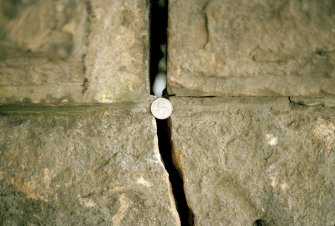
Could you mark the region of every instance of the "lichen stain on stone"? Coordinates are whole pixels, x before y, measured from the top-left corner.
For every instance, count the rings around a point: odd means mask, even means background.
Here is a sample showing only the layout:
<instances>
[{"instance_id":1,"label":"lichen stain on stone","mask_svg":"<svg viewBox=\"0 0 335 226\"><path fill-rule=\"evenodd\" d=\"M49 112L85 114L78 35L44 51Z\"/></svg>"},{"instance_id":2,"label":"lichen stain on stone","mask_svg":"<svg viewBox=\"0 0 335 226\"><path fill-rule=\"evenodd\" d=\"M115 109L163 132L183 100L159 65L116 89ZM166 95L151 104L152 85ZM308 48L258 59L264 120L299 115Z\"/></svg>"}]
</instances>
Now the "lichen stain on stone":
<instances>
[{"instance_id":1,"label":"lichen stain on stone","mask_svg":"<svg viewBox=\"0 0 335 226\"><path fill-rule=\"evenodd\" d=\"M278 137L277 137L272 134L266 134L265 138L266 138L267 143L272 146L274 146L278 144Z\"/></svg>"},{"instance_id":2,"label":"lichen stain on stone","mask_svg":"<svg viewBox=\"0 0 335 226\"><path fill-rule=\"evenodd\" d=\"M285 182L283 182L280 186L280 188L284 191L288 189L289 187L287 183Z\"/></svg>"},{"instance_id":3,"label":"lichen stain on stone","mask_svg":"<svg viewBox=\"0 0 335 226\"><path fill-rule=\"evenodd\" d=\"M80 204L84 206L84 207L91 208L96 207L96 203L91 199L87 198L84 198L79 196L79 198L78 196Z\"/></svg>"},{"instance_id":4,"label":"lichen stain on stone","mask_svg":"<svg viewBox=\"0 0 335 226\"><path fill-rule=\"evenodd\" d=\"M271 186L274 188L276 188L278 185L282 191L286 191L289 187L287 183L285 181L281 183L279 179L277 177L273 176L270 177L271 181Z\"/></svg>"},{"instance_id":5,"label":"lichen stain on stone","mask_svg":"<svg viewBox=\"0 0 335 226\"><path fill-rule=\"evenodd\" d=\"M122 221L126 215L126 211L128 210L132 203L132 201L124 194L123 194L119 197L119 201L120 207L118 211L112 218L113 225L119 226L117 225L122 225Z\"/></svg>"},{"instance_id":6,"label":"lichen stain on stone","mask_svg":"<svg viewBox=\"0 0 335 226\"><path fill-rule=\"evenodd\" d=\"M271 181L271 185L273 188L277 186L278 182L277 178L275 177L270 177Z\"/></svg>"},{"instance_id":7,"label":"lichen stain on stone","mask_svg":"<svg viewBox=\"0 0 335 226\"><path fill-rule=\"evenodd\" d=\"M37 192L36 191L37 189L40 185L40 181L33 180L29 181L19 181L14 179L16 178L11 178L10 180L12 185L19 191L27 195L27 197L32 199L47 202L48 200L48 198L44 195Z\"/></svg>"},{"instance_id":8,"label":"lichen stain on stone","mask_svg":"<svg viewBox=\"0 0 335 226\"><path fill-rule=\"evenodd\" d=\"M50 186L52 179L55 175L52 171L46 168L45 168L42 173L42 174L32 176L29 180L23 180L21 175L10 176L5 174L4 172L0 171L0 180L7 182L13 186L19 191L23 193L29 198L36 200L47 202L48 202L51 194L52 196L54 192ZM38 191L43 191L43 193L42 193Z\"/></svg>"},{"instance_id":9,"label":"lichen stain on stone","mask_svg":"<svg viewBox=\"0 0 335 226\"><path fill-rule=\"evenodd\" d=\"M120 192L125 190L127 188L125 186L118 184L113 184L112 186L111 184L111 189L109 189L113 192ZM108 190L107 188L106 190Z\"/></svg>"},{"instance_id":10,"label":"lichen stain on stone","mask_svg":"<svg viewBox=\"0 0 335 226\"><path fill-rule=\"evenodd\" d=\"M314 137L323 142L327 151L332 151L333 147L334 149L335 137L335 127L333 123L332 122L328 122L325 120L319 117L313 129L313 133Z\"/></svg>"},{"instance_id":11,"label":"lichen stain on stone","mask_svg":"<svg viewBox=\"0 0 335 226\"><path fill-rule=\"evenodd\" d=\"M140 184L145 186L146 187L151 187L151 183L146 180L142 177L141 177L137 180L137 184Z\"/></svg>"},{"instance_id":12,"label":"lichen stain on stone","mask_svg":"<svg viewBox=\"0 0 335 226\"><path fill-rule=\"evenodd\" d=\"M47 188L48 187L49 189L51 181L53 176L52 175L52 171L51 171L47 168L46 167L43 171L43 180Z\"/></svg>"}]
</instances>

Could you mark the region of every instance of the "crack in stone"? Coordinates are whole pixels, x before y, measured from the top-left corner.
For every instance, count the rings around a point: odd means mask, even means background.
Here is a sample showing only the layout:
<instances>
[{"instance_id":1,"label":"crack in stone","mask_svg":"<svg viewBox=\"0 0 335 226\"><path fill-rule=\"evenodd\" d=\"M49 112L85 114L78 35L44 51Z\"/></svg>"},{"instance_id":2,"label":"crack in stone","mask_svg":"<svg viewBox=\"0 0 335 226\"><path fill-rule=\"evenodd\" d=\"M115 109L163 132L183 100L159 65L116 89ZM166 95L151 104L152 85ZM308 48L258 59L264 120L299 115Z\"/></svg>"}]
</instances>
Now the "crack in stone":
<instances>
[{"instance_id":1,"label":"crack in stone","mask_svg":"<svg viewBox=\"0 0 335 226\"><path fill-rule=\"evenodd\" d=\"M201 11L204 19L204 22L206 34L206 40L204 46L203 44L203 48L207 48L206 47L210 41L210 38L209 23L207 9L208 5L210 1L207 1L203 6Z\"/></svg>"},{"instance_id":2,"label":"crack in stone","mask_svg":"<svg viewBox=\"0 0 335 226\"><path fill-rule=\"evenodd\" d=\"M82 86L82 93L84 96L87 92L89 88L89 80L87 77L87 65L86 67L87 52L90 42L91 26L93 16L93 12L91 0L86 0L86 10L87 14L86 25L86 33L85 42L86 50L84 54L82 55L81 59L81 63L83 68L83 72L84 78Z\"/></svg>"},{"instance_id":3,"label":"crack in stone","mask_svg":"<svg viewBox=\"0 0 335 226\"><path fill-rule=\"evenodd\" d=\"M184 184L181 172L178 171L178 163L173 161L173 151L171 137L171 120L170 118L166 120L162 120L156 119L158 143L159 147L159 151L166 170L169 175L169 179L172 189L173 196L175 200L176 208L180 219L181 225L185 226L194 225L194 219L192 211L188 206L184 190ZM166 73L166 59L164 56L165 51L160 49L166 45L167 41L167 30L168 4L167 0L152 0L150 3L150 70L149 77L151 90L151 94L155 93L153 88L155 77L156 79L157 74ZM159 92L163 97L168 99L169 96L165 88L162 94Z\"/></svg>"},{"instance_id":4,"label":"crack in stone","mask_svg":"<svg viewBox=\"0 0 335 226\"><path fill-rule=\"evenodd\" d=\"M334 98L326 97L293 97L289 96L288 98L289 104L293 106L312 107L320 106L326 108L335 108L335 100Z\"/></svg>"},{"instance_id":5,"label":"crack in stone","mask_svg":"<svg viewBox=\"0 0 335 226\"><path fill-rule=\"evenodd\" d=\"M150 69L149 76L151 91L150 89L150 94L154 94L153 91L153 85L155 78L159 71L159 64L160 60L164 57L164 53L162 53L161 49L161 45L167 43L167 19L168 15L167 8L167 1L163 4L156 0L152 0L150 3L150 41Z\"/></svg>"},{"instance_id":6,"label":"crack in stone","mask_svg":"<svg viewBox=\"0 0 335 226\"><path fill-rule=\"evenodd\" d=\"M194 216L193 212L188 205L184 190L184 183L182 174L179 169L180 167L173 159L173 147L171 137L171 119L164 120L160 120L156 119L157 131L159 149L166 171L168 172L174 198L175 198L176 208L178 212L182 226L194 226Z\"/></svg>"}]
</instances>

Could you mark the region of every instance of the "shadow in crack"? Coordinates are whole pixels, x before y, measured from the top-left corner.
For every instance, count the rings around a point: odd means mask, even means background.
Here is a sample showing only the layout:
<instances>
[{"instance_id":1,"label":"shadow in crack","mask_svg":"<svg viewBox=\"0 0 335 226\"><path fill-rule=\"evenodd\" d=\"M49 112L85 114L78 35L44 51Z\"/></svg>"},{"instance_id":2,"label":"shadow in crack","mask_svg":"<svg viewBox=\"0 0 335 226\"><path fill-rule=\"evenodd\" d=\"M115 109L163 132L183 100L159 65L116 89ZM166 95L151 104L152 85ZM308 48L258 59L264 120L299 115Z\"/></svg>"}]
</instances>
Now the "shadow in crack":
<instances>
[{"instance_id":1,"label":"shadow in crack","mask_svg":"<svg viewBox=\"0 0 335 226\"><path fill-rule=\"evenodd\" d=\"M173 153L171 137L171 120L170 118L166 120L160 120L156 119L158 140L160 153L162 157L165 167L169 175L169 178L172 186L173 194L174 195L178 213L181 221L181 225L186 226L194 225L194 217L192 211L188 206L186 198L184 191L184 185L181 173L178 171L178 167L174 164L173 157Z\"/></svg>"},{"instance_id":2,"label":"shadow in crack","mask_svg":"<svg viewBox=\"0 0 335 226\"><path fill-rule=\"evenodd\" d=\"M168 9L167 4L168 4L166 0L151 0L150 5L150 67L149 71L150 77L150 85L151 89L150 94L154 94L152 89L155 78L159 71L158 65L160 60L162 59L164 55L161 50L161 45L167 43L167 35L168 13Z\"/></svg>"}]
</instances>

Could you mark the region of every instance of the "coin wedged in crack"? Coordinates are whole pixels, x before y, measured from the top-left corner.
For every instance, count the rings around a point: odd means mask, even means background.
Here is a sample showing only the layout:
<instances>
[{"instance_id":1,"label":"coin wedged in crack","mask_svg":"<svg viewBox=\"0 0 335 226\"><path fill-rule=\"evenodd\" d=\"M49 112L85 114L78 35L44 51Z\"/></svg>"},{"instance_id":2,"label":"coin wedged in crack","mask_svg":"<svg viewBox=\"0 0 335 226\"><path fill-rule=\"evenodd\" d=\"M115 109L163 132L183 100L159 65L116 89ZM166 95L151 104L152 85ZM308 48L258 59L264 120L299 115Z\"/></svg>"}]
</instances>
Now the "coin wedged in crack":
<instances>
[{"instance_id":1,"label":"coin wedged in crack","mask_svg":"<svg viewBox=\"0 0 335 226\"><path fill-rule=\"evenodd\" d=\"M171 116L173 109L171 102L168 99L164 98L156 98L151 105L151 112L156 119L158 119L163 120L168 118Z\"/></svg>"}]
</instances>

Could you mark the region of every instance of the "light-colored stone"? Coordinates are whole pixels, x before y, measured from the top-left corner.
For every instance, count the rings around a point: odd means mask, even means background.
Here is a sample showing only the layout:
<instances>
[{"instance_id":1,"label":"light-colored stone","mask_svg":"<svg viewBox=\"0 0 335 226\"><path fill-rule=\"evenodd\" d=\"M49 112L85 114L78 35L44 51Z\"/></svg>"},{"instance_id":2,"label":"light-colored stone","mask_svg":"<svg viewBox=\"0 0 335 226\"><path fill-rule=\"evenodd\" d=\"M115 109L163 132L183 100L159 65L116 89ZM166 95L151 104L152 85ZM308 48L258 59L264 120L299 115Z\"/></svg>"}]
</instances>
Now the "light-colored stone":
<instances>
[{"instance_id":1,"label":"light-colored stone","mask_svg":"<svg viewBox=\"0 0 335 226\"><path fill-rule=\"evenodd\" d=\"M309 0L305 1L267 0L246 1L240 0L169 0L168 57L168 85L169 93L180 96L318 96L335 95L335 6L332 0L319 1Z\"/></svg>"},{"instance_id":2,"label":"light-colored stone","mask_svg":"<svg viewBox=\"0 0 335 226\"><path fill-rule=\"evenodd\" d=\"M289 102L288 98L250 98L171 98L175 113L171 116L173 149L175 161L183 175L185 191L188 203L195 215L195 225L252 225L257 219L261 219L268 225L335 225L335 189L334 165L335 161L335 109L321 107L303 107Z\"/></svg>"},{"instance_id":3,"label":"light-colored stone","mask_svg":"<svg viewBox=\"0 0 335 226\"><path fill-rule=\"evenodd\" d=\"M311 106L316 106L320 105L326 107L335 107L335 98L325 97L290 97L290 101L293 103L302 105Z\"/></svg>"},{"instance_id":4,"label":"light-colored stone","mask_svg":"<svg viewBox=\"0 0 335 226\"><path fill-rule=\"evenodd\" d=\"M148 1L144 0L128 0L124 1L114 0L93 0L92 5L93 15L91 25L91 33L89 39L89 44L88 55L86 63L87 67L87 71L90 76L90 83L92 87L92 94L97 102L107 102L136 101L144 99L145 95L149 95L150 91L149 84L149 72L148 68L149 46L148 29L149 31L148 20L149 8Z\"/></svg>"},{"instance_id":5,"label":"light-colored stone","mask_svg":"<svg viewBox=\"0 0 335 226\"><path fill-rule=\"evenodd\" d=\"M148 110L150 101L142 105L126 104L112 106L82 107L60 107L56 108L46 107L0 107L0 225L180 225L178 214L176 210L168 176L159 155L155 121Z\"/></svg>"},{"instance_id":6,"label":"light-colored stone","mask_svg":"<svg viewBox=\"0 0 335 226\"><path fill-rule=\"evenodd\" d=\"M105 1L77 0L53 1L34 0L18 1L5 0L0 2L0 103L28 102L37 103L82 103L134 101L145 99L145 95L149 94L148 69L148 4L145 0L125 1L109 0Z\"/></svg>"}]
</instances>

